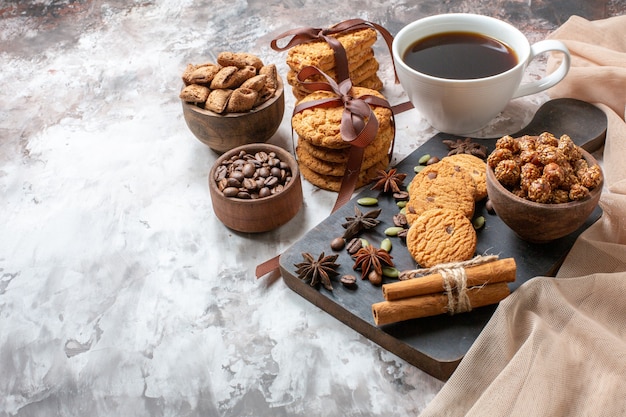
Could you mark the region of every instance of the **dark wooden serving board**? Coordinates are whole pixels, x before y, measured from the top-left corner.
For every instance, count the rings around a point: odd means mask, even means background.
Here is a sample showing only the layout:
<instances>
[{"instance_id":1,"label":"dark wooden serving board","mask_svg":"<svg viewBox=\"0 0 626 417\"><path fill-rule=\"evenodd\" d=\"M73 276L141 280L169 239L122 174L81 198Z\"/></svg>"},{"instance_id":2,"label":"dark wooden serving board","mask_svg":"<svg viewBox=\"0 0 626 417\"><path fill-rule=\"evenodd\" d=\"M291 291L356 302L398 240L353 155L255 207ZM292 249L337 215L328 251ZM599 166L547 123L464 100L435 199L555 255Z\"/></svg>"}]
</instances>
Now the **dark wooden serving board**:
<instances>
[{"instance_id":1,"label":"dark wooden serving board","mask_svg":"<svg viewBox=\"0 0 626 417\"><path fill-rule=\"evenodd\" d=\"M378 219L382 221L376 228L361 235L377 246L386 237L383 230L392 225L392 216L399 211L393 198L365 187L360 193L313 229L281 255L279 263L285 283L298 294L379 345L440 380L447 380L493 314L495 306L479 308L467 313L452 316L446 315L411 320L378 327L374 324L371 308L372 304L383 300L381 288L364 281L359 282L357 290L350 290L335 282L333 291L313 288L298 278L293 265L302 261L302 252L308 252L317 257L321 252L332 253L330 243L333 238L342 235L345 217L353 215L356 199L366 196L378 197L382 212ZM503 258L514 257L517 265L517 280L509 285L512 291L535 276L553 276L579 234L599 218L601 211L597 208L582 228L568 236L544 245L531 244L520 239L495 215L488 214L483 203L477 204L475 216L485 216L486 226L478 232L477 254L496 254ZM558 136L567 133L578 144L591 152L602 145L606 130L606 118L603 112L588 103L570 99L558 99L547 102L539 109L532 122L521 131L511 135L534 134L549 131ZM442 157L449 151L442 140L460 137L438 133L397 165L397 170L408 174L407 182L414 174L413 169L424 154ZM392 238L393 246L391 254L398 269L404 270L416 268L401 238ZM352 267L354 263L346 251L342 249L337 260L340 274L353 273ZM491 152L497 139L479 139Z\"/></svg>"}]
</instances>

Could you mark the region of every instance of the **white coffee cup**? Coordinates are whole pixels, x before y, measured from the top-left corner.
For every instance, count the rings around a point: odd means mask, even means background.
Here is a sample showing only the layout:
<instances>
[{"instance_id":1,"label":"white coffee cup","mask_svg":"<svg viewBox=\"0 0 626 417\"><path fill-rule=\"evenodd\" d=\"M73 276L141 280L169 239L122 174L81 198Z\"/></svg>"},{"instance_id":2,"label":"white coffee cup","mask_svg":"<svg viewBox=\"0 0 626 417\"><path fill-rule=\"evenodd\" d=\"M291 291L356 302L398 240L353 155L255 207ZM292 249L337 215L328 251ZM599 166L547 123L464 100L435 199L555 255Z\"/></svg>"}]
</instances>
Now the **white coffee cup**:
<instances>
[{"instance_id":1,"label":"white coffee cup","mask_svg":"<svg viewBox=\"0 0 626 417\"><path fill-rule=\"evenodd\" d=\"M430 16L413 22L402 28L394 38L392 52L399 80L413 106L423 115L431 126L440 131L452 134L463 135L474 132L485 126L503 110L511 99L538 93L555 85L563 79L569 70L570 56L568 49L562 42L555 40L543 40L531 45L525 36L517 29L508 23L488 16L460 13ZM449 79L436 77L419 72L407 65L403 58L407 50L419 40L429 36L448 32L467 32L481 34L495 39L509 46L517 56L517 64L509 70L495 75L476 79ZM550 51L560 51L563 55L563 59L556 71L540 79L522 84L523 75L530 62L537 56Z\"/></svg>"}]
</instances>

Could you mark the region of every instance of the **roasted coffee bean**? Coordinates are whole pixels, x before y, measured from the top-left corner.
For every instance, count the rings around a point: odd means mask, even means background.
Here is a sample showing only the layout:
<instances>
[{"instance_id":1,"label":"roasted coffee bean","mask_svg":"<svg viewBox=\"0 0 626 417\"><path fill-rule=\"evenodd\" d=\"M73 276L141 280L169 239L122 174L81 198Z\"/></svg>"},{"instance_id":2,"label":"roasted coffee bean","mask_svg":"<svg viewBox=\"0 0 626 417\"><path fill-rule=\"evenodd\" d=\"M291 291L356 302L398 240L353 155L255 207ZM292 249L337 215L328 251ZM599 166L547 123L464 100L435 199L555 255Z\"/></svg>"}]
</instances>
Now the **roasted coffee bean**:
<instances>
[{"instance_id":1,"label":"roasted coffee bean","mask_svg":"<svg viewBox=\"0 0 626 417\"><path fill-rule=\"evenodd\" d=\"M351 255L355 254L362 246L362 242L360 238L353 238L346 244L346 248L347 252Z\"/></svg>"},{"instance_id":2,"label":"roasted coffee bean","mask_svg":"<svg viewBox=\"0 0 626 417\"><path fill-rule=\"evenodd\" d=\"M255 180L251 178L245 178L242 185L246 190L253 190L257 189L257 184Z\"/></svg>"},{"instance_id":3,"label":"roasted coffee bean","mask_svg":"<svg viewBox=\"0 0 626 417\"><path fill-rule=\"evenodd\" d=\"M268 152L259 151L253 155L241 152L222 162L216 169L214 176L218 188L224 196L233 198L252 199L268 197L283 191L285 187L291 180L291 171L287 162L281 161L274 152Z\"/></svg>"},{"instance_id":4,"label":"roasted coffee bean","mask_svg":"<svg viewBox=\"0 0 626 417\"><path fill-rule=\"evenodd\" d=\"M229 178L232 178L238 180L239 182L243 181L244 177L244 174L240 171L232 171L229 176Z\"/></svg>"},{"instance_id":5,"label":"roasted coffee bean","mask_svg":"<svg viewBox=\"0 0 626 417\"><path fill-rule=\"evenodd\" d=\"M215 180L219 182L220 181L228 176L228 170L226 166L222 165L221 165L216 169L215 176Z\"/></svg>"},{"instance_id":6,"label":"roasted coffee bean","mask_svg":"<svg viewBox=\"0 0 626 417\"><path fill-rule=\"evenodd\" d=\"M341 276L340 281L346 288L348 288L352 289L357 287L357 280L356 276L352 275L345 275Z\"/></svg>"},{"instance_id":7,"label":"roasted coffee bean","mask_svg":"<svg viewBox=\"0 0 626 417\"><path fill-rule=\"evenodd\" d=\"M279 180L277 177L271 176L267 178L266 178L264 182L265 185L269 187L273 187L277 185L279 181Z\"/></svg>"},{"instance_id":8,"label":"roasted coffee bean","mask_svg":"<svg viewBox=\"0 0 626 417\"><path fill-rule=\"evenodd\" d=\"M410 199L408 198L410 197L408 192L406 191L402 191L393 193L394 200L402 201Z\"/></svg>"},{"instance_id":9,"label":"roasted coffee bean","mask_svg":"<svg viewBox=\"0 0 626 417\"><path fill-rule=\"evenodd\" d=\"M429 158L427 162L426 161L426 165L431 165L436 163L440 161L440 158L434 156L430 158Z\"/></svg>"},{"instance_id":10,"label":"roasted coffee bean","mask_svg":"<svg viewBox=\"0 0 626 417\"><path fill-rule=\"evenodd\" d=\"M243 174L246 178L250 178L253 177L256 171L256 168L254 164L252 163L247 163L243 166L242 170Z\"/></svg>"},{"instance_id":11,"label":"roasted coffee bean","mask_svg":"<svg viewBox=\"0 0 626 417\"><path fill-rule=\"evenodd\" d=\"M393 216L393 223L395 226L404 228L408 226L408 222L406 216L406 215L399 213Z\"/></svg>"},{"instance_id":12,"label":"roasted coffee bean","mask_svg":"<svg viewBox=\"0 0 626 417\"><path fill-rule=\"evenodd\" d=\"M255 159L259 161L260 162L265 162L267 161L269 156L268 155L266 152L262 151L255 153Z\"/></svg>"},{"instance_id":13,"label":"roasted coffee bean","mask_svg":"<svg viewBox=\"0 0 626 417\"><path fill-rule=\"evenodd\" d=\"M492 201L489 199L488 199L485 204L485 207L489 214L495 214L495 212Z\"/></svg>"},{"instance_id":14,"label":"roasted coffee bean","mask_svg":"<svg viewBox=\"0 0 626 417\"><path fill-rule=\"evenodd\" d=\"M345 246L345 241L342 237L338 237L332 240L330 246L332 250L337 251L338 251L344 248Z\"/></svg>"},{"instance_id":15,"label":"roasted coffee bean","mask_svg":"<svg viewBox=\"0 0 626 417\"><path fill-rule=\"evenodd\" d=\"M264 187L259 190L259 192L258 197L260 198L267 197L271 195L271 192L270 188L266 187Z\"/></svg>"},{"instance_id":16,"label":"roasted coffee bean","mask_svg":"<svg viewBox=\"0 0 626 417\"><path fill-rule=\"evenodd\" d=\"M373 285L377 286L382 284L383 277L382 273L379 273L375 270L371 270L367 276L368 279Z\"/></svg>"},{"instance_id":17,"label":"roasted coffee bean","mask_svg":"<svg viewBox=\"0 0 626 417\"><path fill-rule=\"evenodd\" d=\"M229 187L233 187L237 188L241 187L242 184L240 180L236 178L232 177L230 177L226 179L226 186Z\"/></svg>"},{"instance_id":18,"label":"roasted coffee bean","mask_svg":"<svg viewBox=\"0 0 626 417\"><path fill-rule=\"evenodd\" d=\"M235 197L239 193L239 189L235 187L228 187L223 190L223 195L227 197Z\"/></svg>"},{"instance_id":19,"label":"roasted coffee bean","mask_svg":"<svg viewBox=\"0 0 626 417\"><path fill-rule=\"evenodd\" d=\"M265 178L269 177L271 174L271 170L267 167L261 167L258 171L259 176Z\"/></svg>"}]
</instances>

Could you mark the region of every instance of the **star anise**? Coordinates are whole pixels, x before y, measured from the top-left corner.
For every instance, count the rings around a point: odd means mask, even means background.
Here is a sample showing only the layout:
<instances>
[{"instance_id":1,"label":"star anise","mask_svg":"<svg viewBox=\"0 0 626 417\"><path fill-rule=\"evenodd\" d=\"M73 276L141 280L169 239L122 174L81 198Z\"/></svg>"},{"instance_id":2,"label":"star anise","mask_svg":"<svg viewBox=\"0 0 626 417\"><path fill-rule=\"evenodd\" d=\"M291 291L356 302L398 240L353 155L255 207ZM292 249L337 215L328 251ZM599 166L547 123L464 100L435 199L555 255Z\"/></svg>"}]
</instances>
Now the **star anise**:
<instances>
[{"instance_id":1,"label":"star anise","mask_svg":"<svg viewBox=\"0 0 626 417\"><path fill-rule=\"evenodd\" d=\"M373 245L370 244L360 249L353 257L355 260L353 267L354 270L361 269L362 280L363 279L367 278L370 273L374 272L380 276L382 276L382 270L383 266L393 267L394 265L392 256L386 250L377 248Z\"/></svg>"},{"instance_id":2,"label":"star anise","mask_svg":"<svg viewBox=\"0 0 626 417\"><path fill-rule=\"evenodd\" d=\"M310 253L304 252L302 255L305 261L293 265L297 268L296 272L301 280L309 282L311 287L316 287L321 283L327 290L332 291L333 289L330 278L338 274L336 270L340 265L335 263L335 262L338 257L338 254L325 256L324 251L320 254L317 260Z\"/></svg>"},{"instance_id":3,"label":"star anise","mask_svg":"<svg viewBox=\"0 0 626 417\"><path fill-rule=\"evenodd\" d=\"M478 157L484 160L487 156L487 148L483 145L472 141L470 137L465 139L457 139L456 141L448 140L441 141L447 146L449 150L448 155L461 154L470 154Z\"/></svg>"},{"instance_id":4,"label":"star anise","mask_svg":"<svg viewBox=\"0 0 626 417\"><path fill-rule=\"evenodd\" d=\"M381 221L377 219L383 209L375 209L368 212L364 213L355 205L355 215L345 218L346 222L341 225L347 230L344 233L343 238L348 241L357 235L363 230L371 229L378 225Z\"/></svg>"},{"instance_id":5,"label":"star anise","mask_svg":"<svg viewBox=\"0 0 626 417\"><path fill-rule=\"evenodd\" d=\"M371 188L371 190L380 190L384 193L390 192L397 193L401 191L400 187L407 176L407 174L402 173L398 173L396 168L393 168L387 171L383 170L377 170L377 177L374 178L375 184Z\"/></svg>"}]
</instances>

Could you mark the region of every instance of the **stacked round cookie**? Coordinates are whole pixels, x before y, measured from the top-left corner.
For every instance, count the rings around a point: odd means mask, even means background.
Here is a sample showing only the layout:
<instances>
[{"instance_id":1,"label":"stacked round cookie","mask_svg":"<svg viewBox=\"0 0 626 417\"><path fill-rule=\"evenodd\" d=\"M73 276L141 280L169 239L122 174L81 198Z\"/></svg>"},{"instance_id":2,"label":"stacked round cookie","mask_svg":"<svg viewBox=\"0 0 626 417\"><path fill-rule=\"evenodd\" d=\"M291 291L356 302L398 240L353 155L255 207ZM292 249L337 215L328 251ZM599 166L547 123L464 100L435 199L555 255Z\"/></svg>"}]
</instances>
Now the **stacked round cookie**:
<instances>
[{"instance_id":1,"label":"stacked round cookie","mask_svg":"<svg viewBox=\"0 0 626 417\"><path fill-rule=\"evenodd\" d=\"M486 163L479 158L468 154L459 154L446 157L436 163L427 166L414 177L408 188L409 198L406 207L406 218L410 226L407 235L407 246L414 260L426 268L442 263L465 261L475 254L477 237L472 221L476 202L487 197L486 184Z\"/></svg>"},{"instance_id":2,"label":"stacked round cookie","mask_svg":"<svg viewBox=\"0 0 626 417\"><path fill-rule=\"evenodd\" d=\"M347 55L349 75L353 85L381 91L383 84L377 74L379 64L375 57L372 47L377 39L377 33L374 29L366 28L333 35L343 46ZM294 96L299 100L303 98L310 93L297 79L297 75L304 67L315 66L332 78L337 81L337 70L333 51L326 41L321 40L298 45L290 49L287 56L286 62L290 69L287 75L287 81L292 87ZM325 81L318 76L313 76L307 81Z\"/></svg>"},{"instance_id":3,"label":"stacked round cookie","mask_svg":"<svg viewBox=\"0 0 626 417\"><path fill-rule=\"evenodd\" d=\"M292 118L292 126L298 137L296 152L301 172L304 178L320 188L333 191L339 191L345 172L351 146L349 142L344 141L340 132L340 126L344 109L340 102L334 107L313 107L294 114ZM386 169L389 162L389 151L394 135L394 127L392 121L392 114L391 109L377 106L371 106L379 125L377 135L371 143L365 147L359 178L356 185L357 188L369 183L376 177L377 171ZM306 96L300 101L303 103L335 96L333 92L317 91ZM367 94L385 98L377 91L361 87L353 87L352 92L354 97L359 97Z\"/></svg>"}]
</instances>

